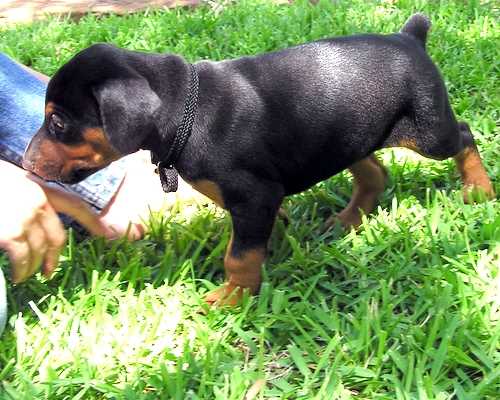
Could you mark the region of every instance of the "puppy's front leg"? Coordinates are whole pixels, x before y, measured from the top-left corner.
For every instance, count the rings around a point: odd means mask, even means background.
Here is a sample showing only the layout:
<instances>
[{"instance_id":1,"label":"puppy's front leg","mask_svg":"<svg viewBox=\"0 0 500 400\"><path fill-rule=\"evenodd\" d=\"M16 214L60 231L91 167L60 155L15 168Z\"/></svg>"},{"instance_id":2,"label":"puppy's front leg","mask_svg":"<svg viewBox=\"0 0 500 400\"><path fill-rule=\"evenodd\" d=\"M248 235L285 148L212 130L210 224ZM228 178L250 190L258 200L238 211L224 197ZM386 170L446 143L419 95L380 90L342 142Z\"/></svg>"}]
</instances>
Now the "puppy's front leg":
<instances>
[{"instance_id":1,"label":"puppy's front leg","mask_svg":"<svg viewBox=\"0 0 500 400\"><path fill-rule=\"evenodd\" d=\"M206 297L206 301L211 304L236 306L242 298L245 290L252 294L258 293L261 281L261 268L266 256L267 243L272 230L277 213L283 197L283 189L276 185L268 185L258 192L254 191L245 194L245 201L226 205L231 215L233 228L230 242L227 248L224 264L226 276L226 281L224 285Z\"/></svg>"}]
</instances>

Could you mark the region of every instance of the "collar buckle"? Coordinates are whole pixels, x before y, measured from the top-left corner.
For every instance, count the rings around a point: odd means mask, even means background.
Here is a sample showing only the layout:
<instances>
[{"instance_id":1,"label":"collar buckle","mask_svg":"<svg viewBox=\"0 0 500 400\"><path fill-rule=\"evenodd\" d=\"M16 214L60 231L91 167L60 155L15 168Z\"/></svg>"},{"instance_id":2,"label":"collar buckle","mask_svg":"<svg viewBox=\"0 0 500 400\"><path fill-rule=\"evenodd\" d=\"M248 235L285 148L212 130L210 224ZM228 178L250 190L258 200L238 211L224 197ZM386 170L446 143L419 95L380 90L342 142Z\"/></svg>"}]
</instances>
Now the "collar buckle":
<instances>
[{"instance_id":1,"label":"collar buckle","mask_svg":"<svg viewBox=\"0 0 500 400\"><path fill-rule=\"evenodd\" d=\"M176 169L171 165L167 165L166 163L162 162L158 163L155 171L159 176L163 191L167 193L177 191L178 187L178 173Z\"/></svg>"}]
</instances>

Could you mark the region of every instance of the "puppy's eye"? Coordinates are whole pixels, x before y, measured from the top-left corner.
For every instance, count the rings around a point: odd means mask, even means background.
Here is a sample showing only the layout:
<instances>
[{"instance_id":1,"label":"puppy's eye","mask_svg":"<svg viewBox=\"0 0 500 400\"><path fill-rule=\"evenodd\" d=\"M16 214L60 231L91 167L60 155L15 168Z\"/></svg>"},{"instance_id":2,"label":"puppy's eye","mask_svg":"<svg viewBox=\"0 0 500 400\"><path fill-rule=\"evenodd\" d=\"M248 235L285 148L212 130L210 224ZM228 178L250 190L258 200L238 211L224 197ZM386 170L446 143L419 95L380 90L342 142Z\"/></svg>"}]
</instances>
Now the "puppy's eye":
<instances>
[{"instance_id":1,"label":"puppy's eye","mask_svg":"<svg viewBox=\"0 0 500 400\"><path fill-rule=\"evenodd\" d=\"M51 122L56 128L60 130L64 130L64 122L60 116L56 114L52 114L51 117Z\"/></svg>"}]
</instances>

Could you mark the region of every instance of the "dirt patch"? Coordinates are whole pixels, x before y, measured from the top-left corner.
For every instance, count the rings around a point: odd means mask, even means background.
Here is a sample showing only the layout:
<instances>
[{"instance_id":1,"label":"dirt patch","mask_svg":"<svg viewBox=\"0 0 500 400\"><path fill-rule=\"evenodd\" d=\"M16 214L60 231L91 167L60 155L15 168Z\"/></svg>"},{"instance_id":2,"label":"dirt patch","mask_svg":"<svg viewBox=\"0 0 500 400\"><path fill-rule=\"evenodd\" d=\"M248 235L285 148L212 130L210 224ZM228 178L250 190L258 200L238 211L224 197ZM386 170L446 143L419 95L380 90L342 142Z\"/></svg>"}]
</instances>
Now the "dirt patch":
<instances>
[{"instance_id":1,"label":"dirt patch","mask_svg":"<svg viewBox=\"0 0 500 400\"><path fill-rule=\"evenodd\" d=\"M125 0L96 0L92 1L86 0L2 0L0 7L0 23L10 23L29 22L43 17L47 15L70 15L77 18L88 13L103 14L109 13L122 14L144 10L150 8L169 8L181 6L197 6L202 0L147 0L143 1Z\"/></svg>"}]
</instances>

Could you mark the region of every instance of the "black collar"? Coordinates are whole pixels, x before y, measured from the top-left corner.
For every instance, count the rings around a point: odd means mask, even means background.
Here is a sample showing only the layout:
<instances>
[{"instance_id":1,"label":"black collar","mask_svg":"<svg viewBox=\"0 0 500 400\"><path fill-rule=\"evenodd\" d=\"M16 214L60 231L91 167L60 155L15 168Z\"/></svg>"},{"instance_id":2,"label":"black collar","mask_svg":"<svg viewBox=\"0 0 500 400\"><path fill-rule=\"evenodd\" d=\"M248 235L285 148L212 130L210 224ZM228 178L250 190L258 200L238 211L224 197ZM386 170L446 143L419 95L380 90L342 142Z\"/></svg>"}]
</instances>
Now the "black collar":
<instances>
[{"instance_id":1,"label":"black collar","mask_svg":"<svg viewBox=\"0 0 500 400\"><path fill-rule=\"evenodd\" d=\"M190 83L186 100L184 106L184 111L181 123L177 129L173 142L166 156L158 156L155 151L151 151L151 162L157 166L156 172L159 174L162 187L165 192L175 192L178 187L178 174L174 166L178 159L191 133L197 109L199 90L199 77L194 65L189 64L190 72Z\"/></svg>"}]
</instances>

